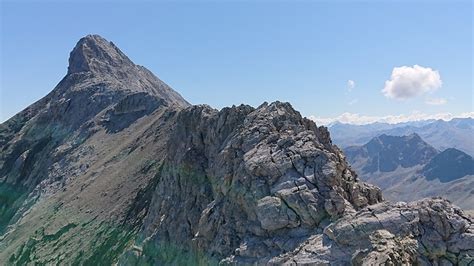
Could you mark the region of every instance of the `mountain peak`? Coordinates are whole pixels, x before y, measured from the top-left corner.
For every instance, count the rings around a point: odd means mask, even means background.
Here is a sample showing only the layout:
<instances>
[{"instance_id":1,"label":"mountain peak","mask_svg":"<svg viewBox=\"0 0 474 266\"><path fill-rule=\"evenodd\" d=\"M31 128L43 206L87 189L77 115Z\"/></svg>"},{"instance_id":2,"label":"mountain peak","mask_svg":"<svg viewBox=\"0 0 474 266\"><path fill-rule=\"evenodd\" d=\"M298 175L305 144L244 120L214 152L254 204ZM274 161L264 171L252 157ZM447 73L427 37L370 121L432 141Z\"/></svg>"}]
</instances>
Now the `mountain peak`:
<instances>
[{"instance_id":1,"label":"mountain peak","mask_svg":"<svg viewBox=\"0 0 474 266\"><path fill-rule=\"evenodd\" d=\"M448 148L435 156L423 169L424 174L428 180L439 179L443 183L452 181L463 177L467 175L474 175L474 162L473 158L469 155L457 149L453 148Z\"/></svg>"},{"instance_id":2,"label":"mountain peak","mask_svg":"<svg viewBox=\"0 0 474 266\"><path fill-rule=\"evenodd\" d=\"M110 72L111 69L135 64L111 42L98 35L88 35L80 39L72 51L71 51L69 59L68 74L83 72Z\"/></svg>"},{"instance_id":3,"label":"mountain peak","mask_svg":"<svg viewBox=\"0 0 474 266\"><path fill-rule=\"evenodd\" d=\"M390 172L395 171L399 166L406 168L426 163L438 153L436 149L427 143L418 135L414 133L406 136L394 136L383 134L374 138L366 144L362 146L354 146L346 149L345 152L349 160L354 164L355 164L358 157L368 161L367 165L361 170L366 173L372 173L377 171L384 172Z\"/></svg>"},{"instance_id":4,"label":"mountain peak","mask_svg":"<svg viewBox=\"0 0 474 266\"><path fill-rule=\"evenodd\" d=\"M376 137L375 137L369 142L365 145L369 145L372 142L376 142L381 144L383 145L387 145L395 143L410 143L413 145L429 146L429 144L424 141L417 133L412 133L408 135L399 136L397 135L389 135L385 133L384 133L380 135Z\"/></svg>"},{"instance_id":5,"label":"mountain peak","mask_svg":"<svg viewBox=\"0 0 474 266\"><path fill-rule=\"evenodd\" d=\"M109 91L120 91L127 94L134 93L145 93L161 99L168 104L174 104L180 106L188 106L189 104L185 99L146 68L135 64L113 43L98 35L87 35L79 40L73 49L70 53L68 71L67 76L82 73L92 74L92 76L86 75L85 79L77 79L73 77L72 79L66 79L63 89L68 90L72 87L77 87L82 88L89 87L93 84L107 84L106 89ZM85 80L85 84L81 83Z\"/></svg>"},{"instance_id":6,"label":"mountain peak","mask_svg":"<svg viewBox=\"0 0 474 266\"><path fill-rule=\"evenodd\" d=\"M423 141L423 139L415 132L412 133L408 135L407 136L408 139L413 139L419 141Z\"/></svg>"}]
</instances>

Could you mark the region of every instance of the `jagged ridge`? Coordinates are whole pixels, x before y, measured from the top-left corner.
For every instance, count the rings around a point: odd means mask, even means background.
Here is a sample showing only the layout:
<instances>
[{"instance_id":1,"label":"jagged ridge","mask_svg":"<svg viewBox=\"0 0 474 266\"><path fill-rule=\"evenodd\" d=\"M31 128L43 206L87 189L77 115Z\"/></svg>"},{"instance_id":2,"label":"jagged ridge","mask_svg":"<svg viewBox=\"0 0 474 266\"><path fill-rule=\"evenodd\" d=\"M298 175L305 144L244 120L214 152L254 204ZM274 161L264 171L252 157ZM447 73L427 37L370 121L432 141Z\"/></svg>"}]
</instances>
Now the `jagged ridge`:
<instances>
[{"instance_id":1,"label":"jagged ridge","mask_svg":"<svg viewBox=\"0 0 474 266\"><path fill-rule=\"evenodd\" d=\"M0 186L4 205L2 212L10 215L3 221L5 232L0 239L0 264L109 264L134 265L138 264L255 263L321 263L398 262L397 257L409 262L460 263L472 261L473 232L472 223L460 210L441 200L427 200L411 205L395 205L383 201L379 188L358 181L357 175L349 168L341 151L332 144L327 130L304 118L287 103L264 104L256 108L243 105L218 111L207 106L190 106L148 72L128 61L116 47L98 36L85 36L74 49L68 74L48 96L1 126ZM441 232L439 228L450 228L448 233ZM425 245L434 239L435 247Z\"/></svg>"}]
</instances>

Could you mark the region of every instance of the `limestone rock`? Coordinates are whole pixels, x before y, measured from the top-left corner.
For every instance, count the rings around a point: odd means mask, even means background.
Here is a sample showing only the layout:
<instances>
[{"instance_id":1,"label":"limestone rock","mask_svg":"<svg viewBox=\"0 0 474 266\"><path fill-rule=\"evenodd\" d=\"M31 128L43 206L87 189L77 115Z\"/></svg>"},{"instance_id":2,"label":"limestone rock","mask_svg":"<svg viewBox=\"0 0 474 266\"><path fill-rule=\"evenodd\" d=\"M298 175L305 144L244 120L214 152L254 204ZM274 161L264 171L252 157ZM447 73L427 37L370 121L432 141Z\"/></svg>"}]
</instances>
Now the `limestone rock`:
<instances>
[{"instance_id":1,"label":"limestone rock","mask_svg":"<svg viewBox=\"0 0 474 266\"><path fill-rule=\"evenodd\" d=\"M474 261L473 223L460 209L451 205L448 201L441 199L427 199L407 204L384 202L369 206L354 214L348 215L331 224L324 229L324 235L316 235L316 239L322 239L322 241L313 241L314 235L308 242L304 243L294 251L277 257L272 260L279 263L291 261L316 263L320 262L363 265L372 265L376 264L393 265L419 264L424 265L437 264L456 265ZM333 257L332 254L346 254L346 257Z\"/></svg>"},{"instance_id":2,"label":"limestone rock","mask_svg":"<svg viewBox=\"0 0 474 266\"><path fill-rule=\"evenodd\" d=\"M323 229L323 224L382 200L378 188L358 182L348 167L339 149L331 144L324 128L319 128L312 122L304 118L287 103L276 102L271 104L264 104L255 109L244 105L216 111L206 106L189 107L179 113L175 133L169 144L168 156L149 211L143 227L143 238L151 236L159 242L170 242L191 249L206 250L211 257L228 261L263 262L262 253L269 260L272 255L292 250L312 232ZM245 251L250 245L259 250L253 258Z\"/></svg>"}]
</instances>

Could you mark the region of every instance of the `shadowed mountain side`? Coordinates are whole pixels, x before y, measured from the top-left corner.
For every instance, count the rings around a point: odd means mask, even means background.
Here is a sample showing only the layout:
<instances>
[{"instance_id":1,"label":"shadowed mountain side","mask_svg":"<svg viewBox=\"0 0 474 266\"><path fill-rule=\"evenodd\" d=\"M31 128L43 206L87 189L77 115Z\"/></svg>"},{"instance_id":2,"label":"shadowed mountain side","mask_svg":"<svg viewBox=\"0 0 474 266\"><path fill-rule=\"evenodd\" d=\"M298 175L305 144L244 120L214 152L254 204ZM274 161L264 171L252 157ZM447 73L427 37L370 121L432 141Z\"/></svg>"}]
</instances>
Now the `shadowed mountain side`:
<instances>
[{"instance_id":1,"label":"shadowed mountain side","mask_svg":"<svg viewBox=\"0 0 474 266\"><path fill-rule=\"evenodd\" d=\"M382 189L387 199L394 201L411 201L434 196L443 196L460 206L464 208L471 209L473 205L474 185L474 164L472 157L459 150L451 148L440 153L415 134L403 137L382 135L361 146L353 146L345 149L345 153L352 167L364 181L375 184Z\"/></svg>"},{"instance_id":2,"label":"shadowed mountain side","mask_svg":"<svg viewBox=\"0 0 474 266\"><path fill-rule=\"evenodd\" d=\"M410 134L412 135L399 137L395 136L381 135L373 139L361 147L355 146L346 148L345 153L350 160L355 163L358 160L366 160L365 164L361 170L365 173L372 173L377 171L384 172L389 172L394 171L398 166L405 168L427 163L430 160L439 152L424 141L416 134Z\"/></svg>"},{"instance_id":3,"label":"shadowed mountain side","mask_svg":"<svg viewBox=\"0 0 474 266\"><path fill-rule=\"evenodd\" d=\"M47 178L36 187L22 206L25 210L18 211L22 214L17 223L11 224L0 242L0 261L3 265L6 260L21 264L29 262L57 263L61 262L96 263L108 264L115 259L129 243L139 228L149 202L149 198L143 199L149 186L156 180L155 176L165 155L167 139L175 120L176 112L171 110L157 110L153 115L142 118L128 128L115 134L108 134L104 128L89 137L80 146L64 154L60 165L56 164L50 172L60 174L58 178ZM32 208L26 205L27 201L34 203ZM131 215L132 205L137 210ZM48 236L57 235L53 240ZM63 228L69 228L66 232Z\"/></svg>"},{"instance_id":4,"label":"shadowed mountain side","mask_svg":"<svg viewBox=\"0 0 474 266\"><path fill-rule=\"evenodd\" d=\"M430 161L423 169L423 174L426 176L428 180L438 179L443 183L452 181L458 179L467 175L474 175L474 161L472 157L468 155L463 152L453 148L450 148L438 154L433 158Z\"/></svg>"}]
</instances>

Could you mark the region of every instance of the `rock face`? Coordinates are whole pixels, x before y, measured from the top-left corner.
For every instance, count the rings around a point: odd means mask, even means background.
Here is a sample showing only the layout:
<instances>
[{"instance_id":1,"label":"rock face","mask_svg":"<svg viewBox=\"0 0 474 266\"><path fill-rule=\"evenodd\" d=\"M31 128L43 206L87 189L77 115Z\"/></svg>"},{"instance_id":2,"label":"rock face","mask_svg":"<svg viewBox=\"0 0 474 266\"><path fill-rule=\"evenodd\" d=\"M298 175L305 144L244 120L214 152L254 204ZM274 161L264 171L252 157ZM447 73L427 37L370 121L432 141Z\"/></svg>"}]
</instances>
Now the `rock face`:
<instances>
[{"instance_id":1,"label":"rock face","mask_svg":"<svg viewBox=\"0 0 474 266\"><path fill-rule=\"evenodd\" d=\"M230 261L264 262L276 254L292 250L312 232L323 224L382 200L379 188L355 181L356 177L348 168L339 149L332 145L325 128L317 128L314 123L301 117L289 104L277 102L269 105L264 104L256 109L248 106L225 108L219 112L206 106L196 106L184 110L179 114L174 136L170 140L170 145L151 204L142 229L145 237L154 236L146 241L157 241L157 247L162 242L206 251L213 257Z\"/></svg>"},{"instance_id":2,"label":"rock face","mask_svg":"<svg viewBox=\"0 0 474 266\"><path fill-rule=\"evenodd\" d=\"M354 214L350 214L324 228L324 234L316 234L310 237L293 252L287 253L273 259L272 262L279 264L295 262L299 263L320 264L332 263L338 265L352 264L357 265L425 265L437 264L454 265L469 265L472 261L472 248L467 245L473 241L473 230L472 221L464 215L460 209L454 207L447 201L440 199L431 199L408 204L404 203L393 204L386 202L372 205Z\"/></svg>"},{"instance_id":3,"label":"rock face","mask_svg":"<svg viewBox=\"0 0 474 266\"><path fill-rule=\"evenodd\" d=\"M81 39L71 54L68 73L52 93L3 124L0 131L0 209L1 213L0 264L116 264L120 265L205 264L325 264L420 263L468 264L472 262L474 241L472 221L458 209L445 200L433 199L407 204L384 202L379 188L359 181L356 174L350 169L342 152L333 144L326 129L303 117L287 103L276 102L255 108L244 105L217 110L205 105L191 106L176 93L149 72L134 64L114 45L94 35Z\"/></svg>"}]
</instances>

